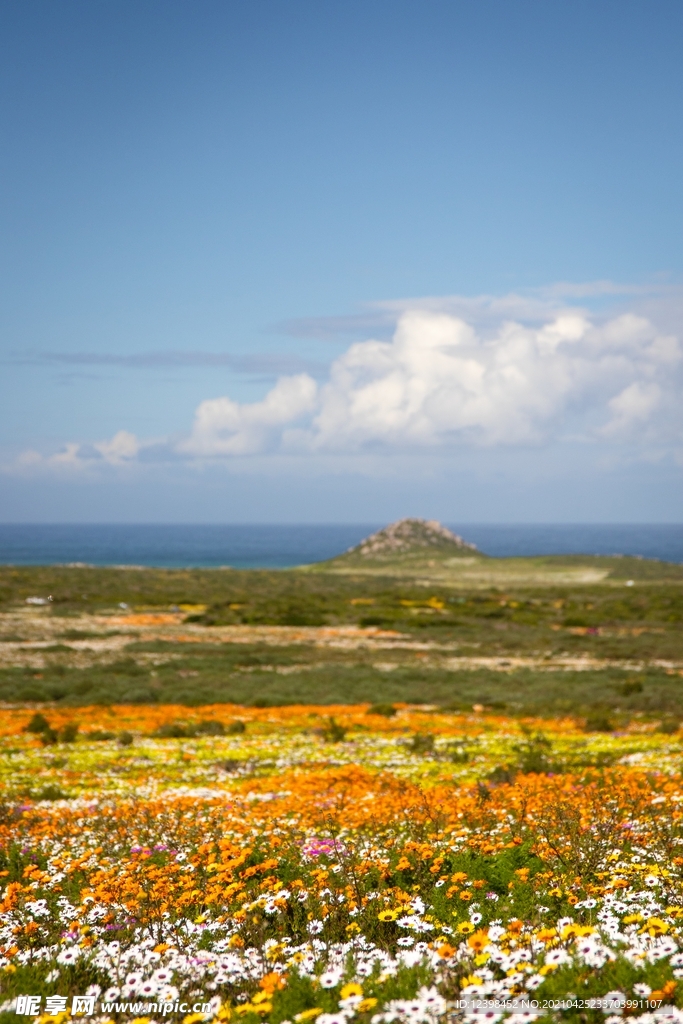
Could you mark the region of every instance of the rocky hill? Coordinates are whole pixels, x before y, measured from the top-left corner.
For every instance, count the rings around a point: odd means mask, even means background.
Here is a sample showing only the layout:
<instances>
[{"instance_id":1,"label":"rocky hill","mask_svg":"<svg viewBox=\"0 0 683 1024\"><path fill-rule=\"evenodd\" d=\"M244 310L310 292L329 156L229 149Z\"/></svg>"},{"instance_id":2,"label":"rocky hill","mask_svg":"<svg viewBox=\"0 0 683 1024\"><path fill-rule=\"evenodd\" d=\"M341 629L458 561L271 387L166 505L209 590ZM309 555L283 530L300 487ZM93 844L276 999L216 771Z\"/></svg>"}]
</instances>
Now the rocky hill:
<instances>
[{"instance_id":1,"label":"rocky hill","mask_svg":"<svg viewBox=\"0 0 683 1024\"><path fill-rule=\"evenodd\" d=\"M413 575L426 572L429 576L442 570L451 573L456 564L480 562L488 559L473 544L469 543L436 521L413 518L405 518L393 523L369 536L343 554L326 562L318 563L314 570L321 571L403 574Z\"/></svg>"},{"instance_id":2,"label":"rocky hill","mask_svg":"<svg viewBox=\"0 0 683 1024\"><path fill-rule=\"evenodd\" d=\"M439 554L449 554L453 556L468 551L477 551L476 545L467 542L437 521L414 518L405 518L395 522L365 538L356 546L350 549L347 554L368 558L418 553L422 555Z\"/></svg>"}]
</instances>

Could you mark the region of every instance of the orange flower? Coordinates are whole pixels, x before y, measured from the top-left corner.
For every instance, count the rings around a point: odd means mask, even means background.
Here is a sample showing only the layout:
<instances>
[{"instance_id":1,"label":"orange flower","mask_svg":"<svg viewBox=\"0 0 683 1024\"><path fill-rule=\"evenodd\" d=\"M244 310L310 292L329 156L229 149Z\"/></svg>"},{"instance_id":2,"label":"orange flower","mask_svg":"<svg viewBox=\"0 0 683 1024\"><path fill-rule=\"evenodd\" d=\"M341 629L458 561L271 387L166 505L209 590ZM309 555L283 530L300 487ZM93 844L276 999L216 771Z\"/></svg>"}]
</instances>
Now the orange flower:
<instances>
[{"instance_id":1,"label":"orange flower","mask_svg":"<svg viewBox=\"0 0 683 1024\"><path fill-rule=\"evenodd\" d=\"M469 936L467 940L468 946L476 953L481 953L489 944L488 929L480 929Z\"/></svg>"}]
</instances>

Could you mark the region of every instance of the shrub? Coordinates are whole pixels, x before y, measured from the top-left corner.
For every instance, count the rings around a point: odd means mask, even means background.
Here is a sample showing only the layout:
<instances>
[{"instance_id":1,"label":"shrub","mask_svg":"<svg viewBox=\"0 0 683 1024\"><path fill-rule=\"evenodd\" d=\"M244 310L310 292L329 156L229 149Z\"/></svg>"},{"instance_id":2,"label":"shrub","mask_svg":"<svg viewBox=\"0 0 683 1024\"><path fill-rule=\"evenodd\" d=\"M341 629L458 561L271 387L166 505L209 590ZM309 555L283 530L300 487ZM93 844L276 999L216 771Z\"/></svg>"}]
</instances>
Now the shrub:
<instances>
[{"instance_id":1,"label":"shrub","mask_svg":"<svg viewBox=\"0 0 683 1024\"><path fill-rule=\"evenodd\" d=\"M50 729L50 725L47 719L40 713L36 712L25 726L23 731L36 734L40 734Z\"/></svg>"},{"instance_id":2,"label":"shrub","mask_svg":"<svg viewBox=\"0 0 683 1024\"><path fill-rule=\"evenodd\" d=\"M325 741L333 743L342 742L345 740L347 729L336 722L335 717L330 717L325 728L320 730L320 734Z\"/></svg>"},{"instance_id":3,"label":"shrub","mask_svg":"<svg viewBox=\"0 0 683 1024\"><path fill-rule=\"evenodd\" d=\"M432 753L434 749L435 739L434 735L430 733L416 733L412 738L410 742L410 750L414 753L422 755Z\"/></svg>"},{"instance_id":4,"label":"shrub","mask_svg":"<svg viewBox=\"0 0 683 1024\"><path fill-rule=\"evenodd\" d=\"M51 783L44 786L36 792L34 798L40 801L53 801L65 799L67 795L58 785Z\"/></svg>"},{"instance_id":5,"label":"shrub","mask_svg":"<svg viewBox=\"0 0 683 1024\"><path fill-rule=\"evenodd\" d=\"M153 734L154 738L186 738L189 734L187 727L179 723L164 723L157 728Z\"/></svg>"},{"instance_id":6,"label":"shrub","mask_svg":"<svg viewBox=\"0 0 683 1024\"><path fill-rule=\"evenodd\" d=\"M534 773L543 774L553 770L554 766L551 756L552 746L547 737L540 732L533 735L528 735L524 742L512 747L517 755L517 763L515 767L524 774Z\"/></svg>"},{"instance_id":7,"label":"shrub","mask_svg":"<svg viewBox=\"0 0 683 1024\"><path fill-rule=\"evenodd\" d=\"M125 747L132 745L134 739L132 734L126 730L122 730L117 737L117 741L120 746Z\"/></svg>"},{"instance_id":8,"label":"shrub","mask_svg":"<svg viewBox=\"0 0 683 1024\"><path fill-rule=\"evenodd\" d=\"M584 727L585 731L590 732L609 732L613 731L613 726L607 715L603 712L595 712L588 715L585 720Z\"/></svg>"},{"instance_id":9,"label":"shrub","mask_svg":"<svg viewBox=\"0 0 683 1024\"><path fill-rule=\"evenodd\" d=\"M453 763L460 764L466 764L470 762L472 758L472 755L470 751L465 745L455 743L447 749L447 756Z\"/></svg>"},{"instance_id":10,"label":"shrub","mask_svg":"<svg viewBox=\"0 0 683 1024\"><path fill-rule=\"evenodd\" d=\"M20 688L15 695L16 700L23 703L36 702L43 702L49 699L48 693L46 687L29 685L29 686Z\"/></svg>"},{"instance_id":11,"label":"shrub","mask_svg":"<svg viewBox=\"0 0 683 1024\"><path fill-rule=\"evenodd\" d=\"M226 729L222 722L214 720L200 721L194 728L194 733L198 735L217 736L225 735Z\"/></svg>"},{"instance_id":12,"label":"shrub","mask_svg":"<svg viewBox=\"0 0 683 1024\"><path fill-rule=\"evenodd\" d=\"M230 722L225 729L225 733L229 735L235 735L244 733L246 730L246 726L244 722L240 720L235 720Z\"/></svg>"},{"instance_id":13,"label":"shrub","mask_svg":"<svg viewBox=\"0 0 683 1024\"><path fill-rule=\"evenodd\" d=\"M679 717L671 715L663 718L659 723L657 729L658 732L669 735L674 735L679 731L680 725Z\"/></svg>"},{"instance_id":14,"label":"shrub","mask_svg":"<svg viewBox=\"0 0 683 1024\"><path fill-rule=\"evenodd\" d=\"M388 625L387 620L381 616L375 615L361 617L359 621L359 625L364 628L369 627L384 627Z\"/></svg>"},{"instance_id":15,"label":"shrub","mask_svg":"<svg viewBox=\"0 0 683 1024\"><path fill-rule=\"evenodd\" d=\"M392 717L397 714L397 709L393 704L387 703L375 703L368 708L366 713L369 714L381 715L387 717Z\"/></svg>"},{"instance_id":16,"label":"shrub","mask_svg":"<svg viewBox=\"0 0 683 1024\"><path fill-rule=\"evenodd\" d=\"M58 731L58 738L59 742L68 743L72 743L76 741L79 728L78 724L74 722L68 722Z\"/></svg>"}]
</instances>

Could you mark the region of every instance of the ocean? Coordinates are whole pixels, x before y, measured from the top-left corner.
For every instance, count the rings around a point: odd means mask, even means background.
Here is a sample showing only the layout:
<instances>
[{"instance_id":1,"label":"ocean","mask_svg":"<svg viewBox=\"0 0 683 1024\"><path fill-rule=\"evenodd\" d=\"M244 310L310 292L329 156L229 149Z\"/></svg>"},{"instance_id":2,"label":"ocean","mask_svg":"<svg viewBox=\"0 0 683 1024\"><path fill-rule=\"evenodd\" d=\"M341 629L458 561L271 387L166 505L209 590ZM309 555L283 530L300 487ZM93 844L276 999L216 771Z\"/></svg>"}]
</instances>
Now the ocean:
<instances>
[{"instance_id":1,"label":"ocean","mask_svg":"<svg viewBox=\"0 0 683 1024\"><path fill-rule=\"evenodd\" d=\"M342 552L385 523L325 525L288 525L52 524L0 524L0 563L17 565L86 563L96 565L135 565L165 567L192 567L281 568L324 560ZM455 523L448 526L490 556L506 557L551 554L573 554L632 555L683 563L683 524L595 525L487 525Z\"/></svg>"}]
</instances>

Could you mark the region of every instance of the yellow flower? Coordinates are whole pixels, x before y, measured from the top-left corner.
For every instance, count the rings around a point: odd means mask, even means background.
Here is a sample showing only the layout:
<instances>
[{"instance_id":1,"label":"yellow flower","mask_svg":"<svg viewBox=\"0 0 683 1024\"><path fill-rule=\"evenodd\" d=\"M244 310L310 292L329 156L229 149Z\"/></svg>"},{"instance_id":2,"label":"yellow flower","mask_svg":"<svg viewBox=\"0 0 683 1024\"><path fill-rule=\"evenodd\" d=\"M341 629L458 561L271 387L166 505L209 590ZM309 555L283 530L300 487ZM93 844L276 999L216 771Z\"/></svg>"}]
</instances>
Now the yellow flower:
<instances>
[{"instance_id":1,"label":"yellow flower","mask_svg":"<svg viewBox=\"0 0 683 1024\"><path fill-rule=\"evenodd\" d=\"M310 1020L316 1017L322 1013L324 1009L316 1007L316 1008L309 1009L301 1012L294 1016L294 1020L299 1022L304 1021Z\"/></svg>"},{"instance_id":2,"label":"yellow flower","mask_svg":"<svg viewBox=\"0 0 683 1024\"><path fill-rule=\"evenodd\" d=\"M377 1004L378 1000L376 998L368 997L370 998L365 998L360 1002L356 1008L357 1012L363 1012L368 1011L374 1008Z\"/></svg>"},{"instance_id":3,"label":"yellow flower","mask_svg":"<svg viewBox=\"0 0 683 1024\"><path fill-rule=\"evenodd\" d=\"M340 995L342 999L346 999L352 996L362 996L363 993L362 988L358 983L351 982L344 985L341 990Z\"/></svg>"},{"instance_id":4,"label":"yellow flower","mask_svg":"<svg viewBox=\"0 0 683 1024\"><path fill-rule=\"evenodd\" d=\"M653 937L664 934L669 931L669 926L662 920L655 917L651 917L646 922L644 926L639 930L642 932L646 932Z\"/></svg>"},{"instance_id":5,"label":"yellow flower","mask_svg":"<svg viewBox=\"0 0 683 1024\"><path fill-rule=\"evenodd\" d=\"M399 917L399 912L395 910L383 910L378 915L378 920L386 922L394 921Z\"/></svg>"},{"instance_id":6,"label":"yellow flower","mask_svg":"<svg viewBox=\"0 0 683 1024\"><path fill-rule=\"evenodd\" d=\"M472 934L475 930L475 926L470 922L463 922L457 926L458 932L462 934Z\"/></svg>"}]
</instances>

